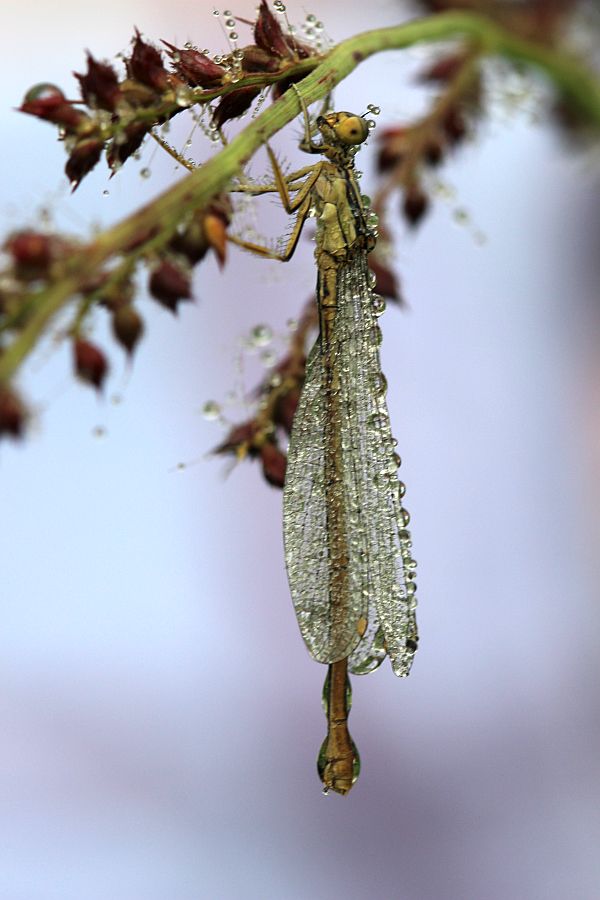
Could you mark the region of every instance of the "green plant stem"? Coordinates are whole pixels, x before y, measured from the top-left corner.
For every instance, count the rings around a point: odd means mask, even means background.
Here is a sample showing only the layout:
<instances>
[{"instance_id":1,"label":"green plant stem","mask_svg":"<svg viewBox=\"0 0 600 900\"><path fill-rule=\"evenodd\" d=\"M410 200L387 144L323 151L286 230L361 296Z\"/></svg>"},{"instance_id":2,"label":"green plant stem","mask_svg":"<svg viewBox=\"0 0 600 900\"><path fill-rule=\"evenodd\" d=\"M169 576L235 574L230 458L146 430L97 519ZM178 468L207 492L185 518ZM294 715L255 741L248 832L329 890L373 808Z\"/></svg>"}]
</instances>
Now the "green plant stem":
<instances>
[{"instance_id":1,"label":"green plant stem","mask_svg":"<svg viewBox=\"0 0 600 900\"><path fill-rule=\"evenodd\" d=\"M171 233L187 214L206 205L214 196L228 187L232 179L260 146L301 112L296 91L288 91L239 134L221 151L193 172L138 211L96 237L93 242L74 253L59 280L32 296L34 311L24 328L0 356L0 383L8 382L45 330L50 320L93 274L112 256L124 253L140 234L158 228L164 233ZM579 61L564 53L519 38L487 19L476 14L451 12L413 21L403 25L365 32L334 47L325 57L314 60L314 68L297 86L305 102L310 104L324 97L362 62L377 52L401 49L419 43L432 43L454 39L466 39L478 46L481 54L502 56L512 61L529 65L539 70L551 80L563 97L593 125L600 127L600 80Z\"/></svg>"}]
</instances>

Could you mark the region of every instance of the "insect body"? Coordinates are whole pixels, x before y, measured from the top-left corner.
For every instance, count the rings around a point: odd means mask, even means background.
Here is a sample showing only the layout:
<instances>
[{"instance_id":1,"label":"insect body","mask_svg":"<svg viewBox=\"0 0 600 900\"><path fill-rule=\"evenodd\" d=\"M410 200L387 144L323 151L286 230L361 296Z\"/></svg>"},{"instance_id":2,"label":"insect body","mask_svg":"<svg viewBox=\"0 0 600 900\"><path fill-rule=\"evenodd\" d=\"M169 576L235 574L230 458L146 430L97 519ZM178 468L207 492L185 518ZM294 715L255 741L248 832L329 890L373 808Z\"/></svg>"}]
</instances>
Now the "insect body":
<instances>
[{"instance_id":1,"label":"insect body","mask_svg":"<svg viewBox=\"0 0 600 900\"><path fill-rule=\"evenodd\" d=\"M319 336L307 360L306 377L291 433L283 501L285 555L291 593L301 632L313 658L330 666L323 697L329 730L319 756L318 767L325 788L346 794L358 776L359 758L346 726L351 694L347 670L360 675L376 668L387 654L397 676L408 675L417 644L415 582L407 513L402 506L404 487L396 475L400 461L391 432L385 396L386 384L379 362L380 331L377 321L386 304L375 294L366 256L376 243L376 220L360 192L354 172L354 154L369 132L364 118L342 111L317 118L321 143L312 142L308 125L302 148L325 155L323 161L285 180L270 149L277 188L288 211L299 211L283 260L293 253L304 221L310 210L316 217L317 300L319 313ZM291 200L288 185L301 174L307 176Z\"/></svg>"}]
</instances>

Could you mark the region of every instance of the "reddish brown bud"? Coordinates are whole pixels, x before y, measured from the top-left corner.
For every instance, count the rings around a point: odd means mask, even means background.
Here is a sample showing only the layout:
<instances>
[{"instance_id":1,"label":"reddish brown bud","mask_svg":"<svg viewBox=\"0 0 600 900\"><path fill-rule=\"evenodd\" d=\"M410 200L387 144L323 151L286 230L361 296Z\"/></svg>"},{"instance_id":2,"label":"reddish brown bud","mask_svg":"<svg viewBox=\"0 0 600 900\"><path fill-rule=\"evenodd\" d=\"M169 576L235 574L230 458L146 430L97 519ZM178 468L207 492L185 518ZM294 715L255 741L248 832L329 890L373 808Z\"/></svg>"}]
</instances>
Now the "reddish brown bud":
<instances>
[{"instance_id":1,"label":"reddish brown bud","mask_svg":"<svg viewBox=\"0 0 600 900\"><path fill-rule=\"evenodd\" d=\"M293 55L282 29L277 20L269 8L265 0L261 0L258 14L254 28L254 35L256 44L268 54L280 57L292 58Z\"/></svg>"},{"instance_id":2,"label":"reddish brown bud","mask_svg":"<svg viewBox=\"0 0 600 900\"><path fill-rule=\"evenodd\" d=\"M467 128L465 120L461 110L457 107L452 107L448 112L445 117L442 124L445 132L451 143L457 143L461 141L466 134Z\"/></svg>"},{"instance_id":3,"label":"reddish brown bud","mask_svg":"<svg viewBox=\"0 0 600 900\"><path fill-rule=\"evenodd\" d=\"M404 215L410 225L414 226L420 221L427 211L429 206L429 196L417 185L411 185L405 193L402 207Z\"/></svg>"},{"instance_id":4,"label":"reddish brown bud","mask_svg":"<svg viewBox=\"0 0 600 900\"><path fill-rule=\"evenodd\" d=\"M189 275L180 268L168 260L164 260L152 273L149 282L149 289L151 294L159 303L175 313L177 312L177 306L180 300L192 299Z\"/></svg>"},{"instance_id":5,"label":"reddish brown bud","mask_svg":"<svg viewBox=\"0 0 600 900\"><path fill-rule=\"evenodd\" d=\"M148 131L149 126L144 123L132 123L124 129L122 134L114 138L107 152L107 162L113 173L140 147Z\"/></svg>"},{"instance_id":6,"label":"reddish brown bud","mask_svg":"<svg viewBox=\"0 0 600 900\"><path fill-rule=\"evenodd\" d=\"M264 477L272 486L281 488L284 486L287 462L287 457L276 444L267 441L260 449L260 455Z\"/></svg>"},{"instance_id":7,"label":"reddish brown bud","mask_svg":"<svg viewBox=\"0 0 600 900\"><path fill-rule=\"evenodd\" d=\"M375 251L368 256L368 262L370 270L376 275L376 281L374 291L379 294L389 299L392 299L403 303L397 278L393 271L382 261L377 256Z\"/></svg>"},{"instance_id":8,"label":"reddish brown bud","mask_svg":"<svg viewBox=\"0 0 600 900\"><path fill-rule=\"evenodd\" d=\"M31 88L27 93L21 106L20 111L30 114L63 127L70 132L74 132L83 121L88 118L84 112L75 108L64 96L62 92L57 86L47 83L41 83Z\"/></svg>"},{"instance_id":9,"label":"reddish brown bud","mask_svg":"<svg viewBox=\"0 0 600 900\"><path fill-rule=\"evenodd\" d=\"M193 87L207 87L222 83L225 72L223 68L212 60L205 54L193 49L179 49L163 39L162 43L168 47L168 54L172 60L175 71L179 77Z\"/></svg>"},{"instance_id":10,"label":"reddish brown bud","mask_svg":"<svg viewBox=\"0 0 600 900\"><path fill-rule=\"evenodd\" d=\"M216 253L219 264L222 268L226 258L227 236L227 226L222 216L209 211L204 218L204 234L208 243Z\"/></svg>"},{"instance_id":11,"label":"reddish brown bud","mask_svg":"<svg viewBox=\"0 0 600 900\"><path fill-rule=\"evenodd\" d=\"M196 264L202 260L206 254L209 248L209 244L205 234L204 226L201 217L195 217L185 229L180 232L176 232L171 240L169 245L172 250L185 256L192 265Z\"/></svg>"},{"instance_id":12,"label":"reddish brown bud","mask_svg":"<svg viewBox=\"0 0 600 900\"><path fill-rule=\"evenodd\" d=\"M443 160L443 143L439 138L431 137L425 145L423 153L425 159L427 163L433 166L437 165Z\"/></svg>"},{"instance_id":13,"label":"reddish brown bud","mask_svg":"<svg viewBox=\"0 0 600 900\"><path fill-rule=\"evenodd\" d=\"M256 87L245 87L236 90L222 98L213 115L213 121L216 126L220 127L228 120L239 117L248 109L260 92L260 88Z\"/></svg>"},{"instance_id":14,"label":"reddish brown bud","mask_svg":"<svg viewBox=\"0 0 600 900\"><path fill-rule=\"evenodd\" d=\"M273 417L275 424L280 425L290 435L294 417L298 404L301 391L299 387L290 389L286 394L279 398L275 406Z\"/></svg>"},{"instance_id":15,"label":"reddish brown bud","mask_svg":"<svg viewBox=\"0 0 600 900\"><path fill-rule=\"evenodd\" d=\"M26 417L24 408L21 402L15 393L9 387L0 387L0 437L8 435L14 438L19 438L22 434Z\"/></svg>"},{"instance_id":16,"label":"reddish brown bud","mask_svg":"<svg viewBox=\"0 0 600 900\"><path fill-rule=\"evenodd\" d=\"M41 277L46 274L53 258L53 238L48 235L26 230L15 234L9 237L4 246L13 259L18 276L26 279Z\"/></svg>"},{"instance_id":17,"label":"reddish brown bud","mask_svg":"<svg viewBox=\"0 0 600 900\"><path fill-rule=\"evenodd\" d=\"M142 83L160 92L164 91L169 83L168 73L163 64L160 52L153 46L143 41L137 29L132 55L127 64L129 75Z\"/></svg>"},{"instance_id":18,"label":"reddish brown bud","mask_svg":"<svg viewBox=\"0 0 600 900\"><path fill-rule=\"evenodd\" d=\"M84 177L93 169L100 159L103 147L103 141L95 138L89 138L81 141L76 144L70 155L65 167L65 171L71 185L72 191L76 189Z\"/></svg>"},{"instance_id":19,"label":"reddish brown bud","mask_svg":"<svg viewBox=\"0 0 600 900\"><path fill-rule=\"evenodd\" d=\"M101 389L108 370L108 366L106 358L102 352L93 344L86 340L80 339L76 339L74 343L74 363L76 374L84 381L92 385L98 389Z\"/></svg>"},{"instance_id":20,"label":"reddish brown bud","mask_svg":"<svg viewBox=\"0 0 600 900\"><path fill-rule=\"evenodd\" d=\"M384 172L396 167L402 162L406 152L406 138L407 130L403 127L386 128L378 137L379 149L377 160L377 167L379 172Z\"/></svg>"},{"instance_id":21,"label":"reddish brown bud","mask_svg":"<svg viewBox=\"0 0 600 900\"><path fill-rule=\"evenodd\" d=\"M221 455L227 454L256 456L258 452L254 443L257 432L257 424L252 420L233 427L223 442L213 449L213 453Z\"/></svg>"},{"instance_id":22,"label":"reddish brown bud","mask_svg":"<svg viewBox=\"0 0 600 900\"><path fill-rule=\"evenodd\" d=\"M131 356L143 333L144 325L142 318L133 306L128 304L120 307L114 313L112 319L112 326L115 337L118 341Z\"/></svg>"},{"instance_id":23,"label":"reddish brown bud","mask_svg":"<svg viewBox=\"0 0 600 900\"><path fill-rule=\"evenodd\" d=\"M117 76L112 66L104 63L97 62L88 51L87 58L88 69L86 74L73 73L80 83L82 99L91 107L98 107L113 112L121 94Z\"/></svg>"},{"instance_id":24,"label":"reddish brown bud","mask_svg":"<svg viewBox=\"0 0 600 900\"><path fill-rule=\"evenodd\" d=\"M271 55L271 54L255 45L249 45L243 49L242 69L247 73L260 72L274 72L278 70L281 64L280 59Z\"/></svg>"}]
</instances>

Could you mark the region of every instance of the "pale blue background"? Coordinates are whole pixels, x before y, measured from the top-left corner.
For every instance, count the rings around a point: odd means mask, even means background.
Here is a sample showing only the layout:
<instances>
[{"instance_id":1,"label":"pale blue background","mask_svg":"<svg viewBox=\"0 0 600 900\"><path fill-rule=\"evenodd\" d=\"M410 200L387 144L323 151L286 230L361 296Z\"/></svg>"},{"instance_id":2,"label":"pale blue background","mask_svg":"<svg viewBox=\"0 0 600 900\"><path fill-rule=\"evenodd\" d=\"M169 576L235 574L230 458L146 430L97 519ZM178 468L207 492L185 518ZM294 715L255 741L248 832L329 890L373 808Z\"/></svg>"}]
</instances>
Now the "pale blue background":
<instances>
[{"instance_id":1,"label":"pale blue background","mask_svg":"<svg viewBox=\"0 0 600 900\"><path fill-rule=\"evenodd\" d=\"M361 900L372 896L408 900L593 900L600 894L598 568L600 446L596 221L597 162L522 114L508 118L500 107L442 173L458 198L440 203L416 237L398 225L397 263L411 309L385 315L383 358L394 430L399 440L420 575L422 645L409 681L396 681L389 668L356 683L351 728L363 756L363 774L349 798L321 797L314 762L325 728L319 697L324 670L309 659L297 631L283 568L279 493L264 484L254 466L241 466L224 480L222 462L208 460L174 473L177 462L201 457L223 434L197 413L205 399L224 397L236 379L234 354L241 335L263 320L281 329L313 289L312 248L307 240L286 269L234 252L223 277L211 260L197 271L197 304L184 307L177 321L144 298L148 333L130 374L117 347L109 347L114 372L103 400L71 380L68 349L43 348L29 364L21 386L38 413L26 444L0 447L0 897L4 900L314 900ZM86 46L102 58L126 47L134 23L150 37L224 47L207 2L108 0L100 4L22 2L2 7L0 211L4 229L35 222L41 205L48 206L63 229L85 234L93 224L114 220L171 182L172 161L144 152L154 176L144 182L135 163L109 184L102 167L70 199L61 173L65 157L51 127L11 111L35 81L55 81L74 91L70 70L81 69ZM420 108L407 79L419 60L415 52L366 62L337 92L339 108L381 104L384 123ZM389 0L354 9L324 1L315 10L335 39L397 20L397 5ZM465 207L488 239L483 248L451 216L454 206ZM368 191L374 166L368 148L361 157ZM293 127L276 145L292 156ZM234 12L251 17L253 3L236 0ZM264 231L276 234L283 220L274 212ZM290 17L297 22L306 11L290 2Z\"/></svg>"}]
</instances>

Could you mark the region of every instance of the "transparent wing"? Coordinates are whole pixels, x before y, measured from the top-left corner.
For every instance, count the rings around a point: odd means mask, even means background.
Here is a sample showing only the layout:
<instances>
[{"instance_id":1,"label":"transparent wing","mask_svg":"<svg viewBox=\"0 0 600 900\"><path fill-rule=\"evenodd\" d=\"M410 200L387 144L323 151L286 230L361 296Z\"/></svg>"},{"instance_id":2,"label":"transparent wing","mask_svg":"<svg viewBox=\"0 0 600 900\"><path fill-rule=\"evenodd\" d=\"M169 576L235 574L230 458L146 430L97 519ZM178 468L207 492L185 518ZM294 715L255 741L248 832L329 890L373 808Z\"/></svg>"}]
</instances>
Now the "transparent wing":
<instances>
[{"instance_id":1,"label":"transparent wing","mask_svg":"<svg viewBox=\"0 0 600 900\"><path fill-rule=\"evenodd\" d=\"M408 675L416 645L414 563L410 555L411 539L406 527L408 516L401 503L402 488L397 476L398 462L385 399L386 383L380 369L378 316L384 302L372 294L366 260L358 256L339 269L336 322L327 348L317 341L308 359L305 384L296 415L290 442L283 503L285 554L291 593L302 635L313 658L327 664L349 656L351 670L357 673L372 671L388 652L396 675Z\"/></svg>"}]
</instances>

